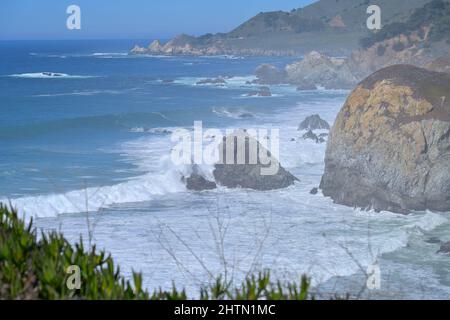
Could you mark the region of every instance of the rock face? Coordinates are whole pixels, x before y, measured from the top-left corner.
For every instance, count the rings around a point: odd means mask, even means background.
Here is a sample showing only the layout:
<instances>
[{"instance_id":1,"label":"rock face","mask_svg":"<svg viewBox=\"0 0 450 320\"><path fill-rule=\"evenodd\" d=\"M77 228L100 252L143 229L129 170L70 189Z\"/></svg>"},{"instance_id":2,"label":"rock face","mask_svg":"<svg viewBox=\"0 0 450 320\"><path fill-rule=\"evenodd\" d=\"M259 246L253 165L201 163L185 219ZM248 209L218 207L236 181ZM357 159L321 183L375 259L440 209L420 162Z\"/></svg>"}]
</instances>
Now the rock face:
<instances>
[{"instance_id":1,"label":"rock face","mask_svg":"<svg viewBox=\"0 0 450 320\"><path fill-rule=\"evenodd\" d=\"M351 94L341 110L331 131L325 158L325 170L320 186L324 194L333 198L336 203L352 206L405 213L411 210L423 210L450 211L450 75L406 65L396 65L379 70L361 82Z\"/></svg>"},{"instance_id":2,"label":"rock face","mask_svg":"<svg viewBox=\"0 0 450 320\"><path fill-rule=\"evenodd\" d=\"M204 177L197 173L192 173L189 177L184 179L184 181L188 190L198 191L209 190L215 189L217 187L215 182L209 181L204 178Z\"/></svg>"},{"instance_id":3,"label":"rock face","mask_svg":"<svg viewBox=\"0 0 450 320\"><path fill-rule=\"evenodd\" d=\"M309 116L306 118L300 124L298 130L312 130L321 129L328 130L330 129L330 125L317 114Z\"/></svg>"},{"instance_id":4,"label":"rock face","mask_svg":"<svg viewBox=\"0 0 450 320\"><path fill-rule=\"evenodd\" d=\"M297 85L301 88L314 88L317 86L322 86L328 89L339 89L352 88L358 82L358 78L353 73L346 59L335 58L324 55L315 51L312 51L304 57L304 59L289 65L285 67L287 82L293 84Z\"/></svg>"},{"instance_id":5,"label":"rock face","mask_svg":"<svg viewBox=\"0 0 450 320\"><path fill-rule=\"evenodd\" d=\"M318 135L313 132L312 130L309 130L301 137L305 140L312 140L317 143L322 143L326 142L325 136L326 138L327 136L327 134L323 133Z\"/></svg>"},{"instance_id":6,"label":"rock face","mask_svg":"<svg viewBox=\"0 0 450 320\"><path fill-rule=\"evenodd\" d=\"M264 84L268 84L268 85L284 83L286 82L286 75L284 71L278 69L274 66L269 64L262 64L256 69L255 74L257 78L257 83Z\"/></svg>"},{"instance_id":7,"label":"rock face","mask_svg":"<svg viewBox=\"0 0 450 320\"><path fill-rule=\"evenodd\" d=\"M227 148L223 148L229 143L234 144L234 164L224 164L225 160L221 160L220 164L216 164L213 174L217 183L228 188L245 188L264 191L265 190L271 190L285 188L293 184L298 179L282 167L276 159L258 142L248 135L245 131L240 130L226 137L219 147L223 152L221 159L226 159L227 155ZM238 151L236 139L244 139L245 143L245 160L244 164L238 164L237 157ZM250 142L256 143L258 154L256 164L252 164L249 157L249 148ZM277 168L273 173L268 175L264 174L264 169L268 170L270 167ZM263 151L268 157L269 162L263 161L259 156Z\"/></svg>"}]
</instances>

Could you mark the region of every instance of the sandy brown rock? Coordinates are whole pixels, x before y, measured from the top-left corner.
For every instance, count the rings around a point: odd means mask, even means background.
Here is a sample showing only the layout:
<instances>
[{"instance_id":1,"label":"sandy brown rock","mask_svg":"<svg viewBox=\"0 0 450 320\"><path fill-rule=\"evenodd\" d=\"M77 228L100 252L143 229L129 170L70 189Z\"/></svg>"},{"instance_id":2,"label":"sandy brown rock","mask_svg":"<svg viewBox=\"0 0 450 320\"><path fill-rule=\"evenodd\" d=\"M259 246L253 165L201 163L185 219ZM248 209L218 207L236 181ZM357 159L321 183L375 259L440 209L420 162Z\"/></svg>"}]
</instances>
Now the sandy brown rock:
<instances>
[{"instance_id":1,"label":"sandy brown rock","mask_svg":"<svg viewBox=\"0 0 450 320\"><path fill-rule=\"evenodd\" d=\"M450 211L450 75L431 71L407 65L397 65L382 69L362 81L351 94L341 110L331 131L325 158L325 170L321 184L324 195L332 197L337 203L353 206L398 212L429 209L440 211Z\"/></svg>"}]
</instances>

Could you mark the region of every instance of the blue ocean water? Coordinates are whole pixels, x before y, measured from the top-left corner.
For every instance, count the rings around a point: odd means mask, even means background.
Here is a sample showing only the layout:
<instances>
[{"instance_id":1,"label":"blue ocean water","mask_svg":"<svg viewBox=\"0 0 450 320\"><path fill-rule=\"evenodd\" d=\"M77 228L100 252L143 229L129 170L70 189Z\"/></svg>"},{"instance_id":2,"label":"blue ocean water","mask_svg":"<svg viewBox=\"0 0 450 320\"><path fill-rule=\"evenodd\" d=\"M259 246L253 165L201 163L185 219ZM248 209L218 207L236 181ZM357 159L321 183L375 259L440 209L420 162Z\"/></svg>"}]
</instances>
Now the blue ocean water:
<instances>
[{"instance_id":1,"label":"blue ocean water","mask_svg":"<svg viewBox=\"0 0 450 320\"><path fill-rule=\"evenodd\" d=\"M349 92L331 90L297 91L295 87L283 85L270 86L272 97L247 97L260 86L250 84L256 67L262 63L270 63L280 67L300 58L240 57L229 56L199 57L130 56L126 53L137 42L143 45L149 41L124 40L120 41L28 41L0 42L0 200L10 201L28 216L36 217L35 224L44 230L60 229L71 241L78 241L80 234L114 254L127 276L132 269L142 271L147 287L168 286L174 281L193 290L208 279L208 273L233 273L237 279L250 270L270 268L280 277L297 277L303 273L311 274L316 285L330 286L332 279L347 279L345 290L352 290L352 279L362 272L360 266L381 265L383 289L369 293L376 297L417 298L423 295L440 298L450 296L448 258L435 254L436 245L424 241L432 236L447 240L450 228L448 214L425 212L404 216L387 213L363 212L335 204L321 195L310 195L309 190L318 186L322 174L325 145L302 139L297 127L306 116L317 113L331 124ZM202 121L205 128L280 128L280 162L301 180L294 186L283 190L268 192L220 188L216 191L196 193L187 191L181 181L185 169L172 164L169 156L173 144L169 135L178 128L192 129L194 121ZM197 81L221 76L227 81L225 85L198 85ZM228 227L223 243L216 242L225 222ZM91 220L95 230L90 230L86 219Z\"/></svg>"},{"instance_id":2,"label":"blue ocean water","mask_svg":"<svg viewBox=\"0 0 450 320\"><path fill-rule=\"evenodd\" d=\"M125 55L135 41L48 41L26 42L0 42L0 95L2 116L0 120L0 168L4 178L0 186L0 195L10 197L70 190L75 187L80 187L80 181L87 180L89 185L107 184L134 174L132 165L121 162L120 156L112 150L119 142L134 138L139 134L130 132L132 128L143 127L147 128L185 126L192 126L194 120L203 119L205 127L231 124L233 119L221 117L213 112L213 108L245 107L254 108L249 102L233 98L245 93L245 89L225 90L219 89L194 89L190 86L161 84L158 80L172 80L184 77L202 77L251 75L258 64L268 59L232 59L224 57L196 59L188 58L131 58ZM42 72L66 73L66 77L48 79L40 76ZM271 101L260 101L258 111L263 112L272 106ZM278 101L280 109L290 101L285 98ZM117 169L123 170L124 174L116 173ZM58 182L56 187L52 181Z\"/></svg>"}]
</instances>

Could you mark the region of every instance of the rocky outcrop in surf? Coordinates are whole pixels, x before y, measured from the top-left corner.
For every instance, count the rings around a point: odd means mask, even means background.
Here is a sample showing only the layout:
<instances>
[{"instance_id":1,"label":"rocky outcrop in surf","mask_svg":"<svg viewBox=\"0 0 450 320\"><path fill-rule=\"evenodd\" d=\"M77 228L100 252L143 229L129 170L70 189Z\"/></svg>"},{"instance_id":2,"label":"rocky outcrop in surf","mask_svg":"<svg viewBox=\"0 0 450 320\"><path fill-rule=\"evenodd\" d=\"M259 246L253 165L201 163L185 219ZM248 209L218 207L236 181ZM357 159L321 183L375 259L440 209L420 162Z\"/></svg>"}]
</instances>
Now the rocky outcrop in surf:
<instances>
[{"instance_id":1,"label":"rocky outcrop in surf","mask_svg":"<svg viewBox=\"0 0 450 320\"><path fill-rule=\"evenodd\" d=\"M446 242L442 244L438 252L437 253L443 254L450 255L450 242Z\"/></svg>"},{"instance_id":2,"label":"rocky outcrop in surf","mask_svg":"<svg viewBox=\"0 0 450 320\"><path fill-rule=\"evenodd\" d=\"M331 131L325 158L325 170L320 186L324 195L333 198L336 203L364 208L406 213L412 210L423 210L450 211L450 74L434 72L408 65L396 65L379 70L364 80L354 89L341 110Z\"/></svg>"},{"instance_id":3,"label":"rocky outcrop in surf","mask_svg":"<svg viewBox=\"0 0 450 320\"><path fill-rule=\"evenodd\" d=\"M264 191L285 188L295 183L298 179L281 166L277 159L271 153L252 137L242 130L239 130L234 133L226 137L220 145L218 149L222 151L220 164L216 164L213 172L216 182L220 185L232 188L245 188ZM234 145L233 159L232 164L228 164L227 157L227 151L231 149L226 144ZM249 152L251 143L256 146L257 156L255 161L251 161ZM240 155L245 155L244 164L238 164L238 150ZM243 147L238 149L238 140L245 141ZM265 159L261 159L261 155L265 155Z\"/></svg>"},{"instance_id":4,"label":"rocky outcrop in surf","mask_svg":"<svg viewBox=\"0 0 450 320\"><path fill-rule=\"evenodd\" d=\"M245 96L252 97L271 97L272 95L272 94L269 87L261 87L257 90L255 90L250 92Z\"/></svg>"},{"instance_id":5,"label":"rocky outcrop in surf","mask_svg":"<svg viewBox=\"0 0 450 320\"><path fill-rule=\"evenodd\" d=\"M298 130L314 130L321 129L328 130L330 129L330 125L317 114L306 117L300 124Z\"/></svg>"},{"instance_id":6,"label":"rocky outcrop in surf","mask_svg":"<svg viewBox=\"0 0 450 320\"><path fill-rule=\"evenodd\" d=\"M263 191L285 188L295 183L298 179L281 166L277 159L258 141L252 137L244 130L238 130L224 138L218 147L220 154L218 163L214 165L213 175L215 181L210 181L201 174L195 165L192 174L188 177L183 177L182 180L186 185L187 189L196 191L211 190L216 188L216 184L230 188L244 188ZM227 154L231 150L232 154Z\"/></svg>"},{"instance_id":7,"label":"rocky outcrop in surf","mask_svg":"<svg viewBox=\"0 0 450 320\"><path fill-rule=\"evenodd\" d=\"M346 59L330 57L315 51L313 51L306 55L303 60L287 65L285 70L288 83L303 87L312 88L316 86L321 86L327 89L332 89L353 88L358 81L358 78L353 73Z\"/></svg>"},{"instance_id":8,"label":"rocky outcrop in surf","mask_svg":"<svg viewBox=\"0 0 450 320\"><path fill-rule=\"evenodd\" d=\"M196 85L217 85L221 86L226 84L226 80L224 78L220 77L216 78L209 78L203 79L197 82L196 81Z\"/></svg>"},{"instance_id":9,"label":"rocky outcrop in surf","mask_svg":"<svg viewBox=\"0 0 450 320\"><path fill-rule=\"evenodd\" d=\"M284 70L280 70L274 66L269 64L264 63L266 64L262 64L255 70L255 74L257 78L255 82L261 84L271 85L276 84L286 83L286 74Z\"/></svg>"},{"instance_id":10,"label":"rocky outcrop in surf","mask_svg":"<svg viewBox=\"0 0 450 320\"><path fill-rule=\"evenodd\" d=\"M254 82L262 84L289 84L297 86L297 90L314 90L318 87L323 87L327 89L346 89L353 88L357 83L359 79L351 68L347 59L343 58L334 58L318 52L312 51L301 60L293 63L286 66L284 70L279 70L274 66L267 64L260 65L255 72L257 78Z\"/></svg>"}]
</instances>

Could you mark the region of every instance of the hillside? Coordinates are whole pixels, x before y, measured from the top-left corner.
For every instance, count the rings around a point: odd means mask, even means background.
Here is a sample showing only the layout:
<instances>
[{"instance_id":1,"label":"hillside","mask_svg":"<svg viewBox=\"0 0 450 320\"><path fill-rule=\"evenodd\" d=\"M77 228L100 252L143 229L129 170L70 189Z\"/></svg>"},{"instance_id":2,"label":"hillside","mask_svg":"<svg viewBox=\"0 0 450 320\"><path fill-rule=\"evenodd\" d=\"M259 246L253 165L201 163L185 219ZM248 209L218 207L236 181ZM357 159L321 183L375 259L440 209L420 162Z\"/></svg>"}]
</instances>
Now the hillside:
<instances>
[{"instance_id":1,"label":"hillside","mask_svg":"<svg viewBox=\"0 0 450 320\"><path fill-rule=\"evenodd\" d=\"M395 64L410 64L418 66L425 66L435 59L440 58L440 65L447 60L441 58L450 55L450 2L443 0L434 0L417 9L403 22L395 22L387 25L379 32L360 39L361 49L353 53L350 61L357 70L364 76L384 67Z\"/></svg>"},{"instance_id":2,"label":"hillside","mask_svg":"<svg viewBox=\"0 0 450 320\"><path fill-rule=\"evenodd\" d=\"M397 21L386 25L379 31L361 39L361 47L353 51L349 58L334 58L315 51L308 53L300 60L286 66L283 71L269 65L262 65L256 70L257 82L261 84L282 83L287 83L298 86L299 90L303 90L313 88L319 85L326 88L337 89L345 89L352 88L360 81L377 70L396 64L408 64L426 68L435 71L449 72L450 68L450 2L442 0L433 0L423 6L412 11L409 16L402 18L402 21Z\"/></svg>"},{"instance_id":3,"label":"hillside","mask_svg":"<svg viewBox=\"0 0 450 320\"><path fill-rule=\"evenodd\" d=\"M261 13L250 19L228 33L208 34L198 37L193 37L185 35L178 36L167 43L154 42L147 48L136 46L131 52L136 54L143 53L208 55L217 54L268 55L302 55L312 50L316 50L335 55L347 55L353 50L358 48L360 38L369 36L370 32L366 27L367 8L371 3L367 0L321 0L307 6L287 12L282 11ZM414 9L422 6L432 0L380 0L376 2L382 9L382 21L383 25L399 22L404 22Z\"/></svg>"}]
</instances>

